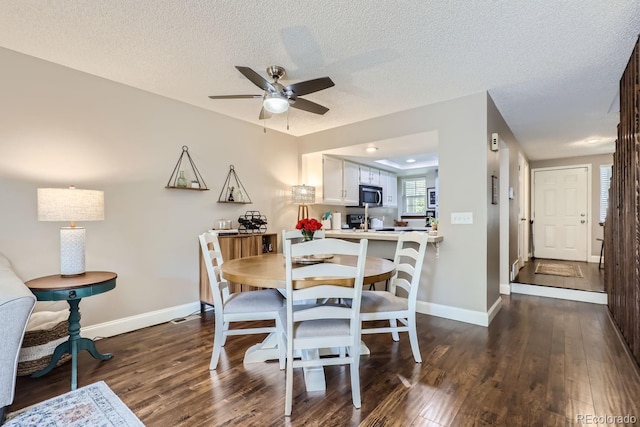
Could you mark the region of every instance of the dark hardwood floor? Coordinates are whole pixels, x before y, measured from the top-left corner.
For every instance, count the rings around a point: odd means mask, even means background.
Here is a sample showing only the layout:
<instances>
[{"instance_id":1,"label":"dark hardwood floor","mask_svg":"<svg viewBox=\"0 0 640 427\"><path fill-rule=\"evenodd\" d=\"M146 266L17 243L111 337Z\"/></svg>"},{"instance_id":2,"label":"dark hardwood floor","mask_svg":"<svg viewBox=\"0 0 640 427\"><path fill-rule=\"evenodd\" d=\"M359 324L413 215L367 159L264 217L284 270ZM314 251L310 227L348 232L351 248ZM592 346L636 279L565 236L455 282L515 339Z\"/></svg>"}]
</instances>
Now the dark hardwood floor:
<instances>
[{"instance_id":1,"label":"dark hardwood floor","mask_svg":"<svg viewBox=\"0 0 640 427\"><path fill-rule=\"evenodd\" d=\"M419 314L418 327L423 364L413 362L408 337L402 333L400 343L394 343L388 335L368 335L364 337L373 354L362 357L361 370L362 409L352 407L348 367L329 367L325 369L328 384L326 392L305 392L302 371L296 370L293 413L290 419L284 417L284 374L275 362L243 365L244 351L264 336L238 336L227 339L217 371L208 371L212 342L213 316L177 324L168 323L98 341L98 350L115 353L113 359L99 363L84 352L79 357L79 386L104 380L147 426L493 426L556 426L575 425L579 414L640 417L640 378L611 324L605 306L523 295L503 297L503 307L488 328ZM41 378L20 377L17 382L15 403L8 410L13 411L68 391L70 386L70 367L68 363Z\"/></svg>"},{"instance_id":2,"label":"dark hardwood floor","mask_svg":"<svg viewBox=\"0 0 640 427\"><path fill-rule=\"evenodd\" d=\"M537 285L597 292L605 292L604 285L604 269L598 269L598 263L593 263L558 260L534 258L527 262L524 266L518 273L514 282ZM541 262L556 264L566 264L579 266L584 278L566 277L544 274L535 274L536 265Z\"/></svg>"}]
</instances>

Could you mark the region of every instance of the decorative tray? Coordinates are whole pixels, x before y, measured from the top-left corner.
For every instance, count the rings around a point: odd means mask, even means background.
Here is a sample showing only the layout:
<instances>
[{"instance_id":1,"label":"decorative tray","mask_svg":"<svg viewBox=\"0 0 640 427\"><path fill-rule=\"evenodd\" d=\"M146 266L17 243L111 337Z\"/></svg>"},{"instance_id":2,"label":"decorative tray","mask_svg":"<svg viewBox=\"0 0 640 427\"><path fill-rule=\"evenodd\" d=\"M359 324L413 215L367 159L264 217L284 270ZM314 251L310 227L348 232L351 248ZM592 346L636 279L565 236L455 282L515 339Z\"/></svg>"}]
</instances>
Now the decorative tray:
<instances>
[{"instance_id":1,"label":"decorative tray","mask_svg":"<svg viewBox=\"0 0 640 427\"><path fill-rule=\"evenodd\" d=\"M321 263L334 257L332 254L317 254L315 255L295 257L292 258L293 263L300 264L307 264L305 265Z\"/></svg>"}]
</instances>

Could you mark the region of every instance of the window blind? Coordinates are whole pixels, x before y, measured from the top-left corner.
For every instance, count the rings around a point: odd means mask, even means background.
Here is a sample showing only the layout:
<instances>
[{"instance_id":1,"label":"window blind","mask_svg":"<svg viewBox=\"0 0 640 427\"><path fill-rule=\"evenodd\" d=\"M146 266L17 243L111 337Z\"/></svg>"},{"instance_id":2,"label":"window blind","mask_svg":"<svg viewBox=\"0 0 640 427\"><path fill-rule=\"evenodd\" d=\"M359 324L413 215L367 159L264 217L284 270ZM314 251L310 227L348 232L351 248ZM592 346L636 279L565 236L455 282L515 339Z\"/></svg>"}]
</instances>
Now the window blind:
<instances>
[{"instance_id":1,"label":"window blind","mask_svg":"<svg viewBox=\"0 0 640 427\"><path fill-rule=\"evenodd\" d=\"M427 189L425 177L421 177L417 178L408 178L402 180L404 214L413 215L419 214L420 215L425 215L426 209L426 195Z\"/></svg>"}]
</instances>

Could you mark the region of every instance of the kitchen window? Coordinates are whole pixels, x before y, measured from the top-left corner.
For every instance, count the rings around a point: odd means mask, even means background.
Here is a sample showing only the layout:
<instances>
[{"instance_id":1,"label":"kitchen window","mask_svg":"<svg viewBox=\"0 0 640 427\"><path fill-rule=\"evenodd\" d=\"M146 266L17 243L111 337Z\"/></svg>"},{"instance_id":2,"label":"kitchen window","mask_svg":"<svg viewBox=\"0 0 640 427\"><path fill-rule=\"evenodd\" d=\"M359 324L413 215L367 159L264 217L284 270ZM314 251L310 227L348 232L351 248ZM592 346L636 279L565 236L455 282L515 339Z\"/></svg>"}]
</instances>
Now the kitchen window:
<instances>
[{"instance_id":1,"label":"kitchen window","mask_svg":"<svg viewBox=\"0 0 640 427\"><path fill-rule=\"evenodd\" d=\"M402 179L403 215L414 216L424 216L427 208L427 192L426 177L417 177L415 178L406 178Z\"/></svg>"}]
</instances>

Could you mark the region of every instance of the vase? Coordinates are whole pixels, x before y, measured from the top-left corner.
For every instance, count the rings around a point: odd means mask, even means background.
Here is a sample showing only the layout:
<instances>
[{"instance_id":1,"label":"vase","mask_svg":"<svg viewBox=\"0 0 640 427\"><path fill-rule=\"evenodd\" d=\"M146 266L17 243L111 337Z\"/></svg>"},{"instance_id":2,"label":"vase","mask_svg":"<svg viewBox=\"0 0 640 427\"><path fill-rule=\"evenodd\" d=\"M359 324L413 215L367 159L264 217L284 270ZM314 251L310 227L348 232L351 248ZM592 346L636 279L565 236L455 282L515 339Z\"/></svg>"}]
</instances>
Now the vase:
<instances>
[{"instance_id":1,"label":"vase","mask_svg":"<svg viewBox=\"0 0 640 427\"><path fill-rule=\"evenodd\" d=\"M314 232L315 231L301 230L303 239L303 241L309 241L313 240Z\"/></svg>"},{"instance_id":2,"label":"vase","mask_svg":"<svg viewBox=\"0 0 640 427\"><path fill-rule=\"evenodd\" d=\"M187 181L183 171L182 170L179 172L179 176L177 180L177 187L181 187L183 188L187 186Z\"/></svg>"}]
</instances>

